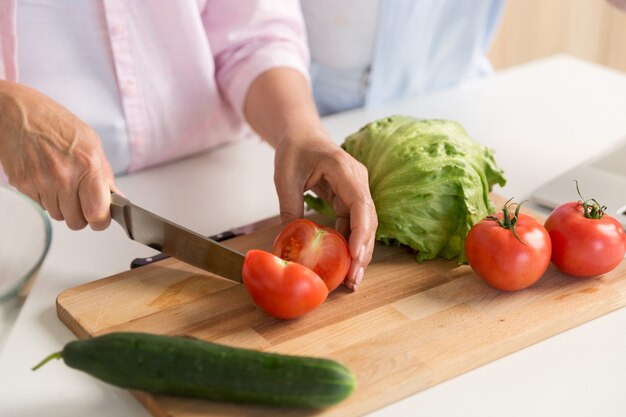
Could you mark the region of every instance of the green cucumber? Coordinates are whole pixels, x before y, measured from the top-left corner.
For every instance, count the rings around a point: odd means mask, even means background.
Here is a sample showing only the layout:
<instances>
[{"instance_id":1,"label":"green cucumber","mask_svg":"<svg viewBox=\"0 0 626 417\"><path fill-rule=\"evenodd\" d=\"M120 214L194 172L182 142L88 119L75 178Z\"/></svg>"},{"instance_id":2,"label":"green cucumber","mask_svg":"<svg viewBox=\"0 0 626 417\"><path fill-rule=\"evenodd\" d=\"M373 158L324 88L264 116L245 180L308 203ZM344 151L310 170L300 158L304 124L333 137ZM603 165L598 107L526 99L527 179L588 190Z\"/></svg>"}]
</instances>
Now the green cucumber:
<instances>
[{"instance_id":1,"label":"green cucumber","mask_svg":"<svg viewBox=\"0 0 626 417\"><path fill-rule=\"evenodd\" d=\"M355 387L355 378L349 369L334 361L326 359L283 355L225 346L185 337L165 336L142 333L118 332L83 340L72 341L65 345L62 351L50 355L32 369L37 369L51 359L62 358L68 366L81 370L99 379L122 388L145 391L152 393L246 403L315 408L325 407L339 402L348 397Z\"/></svg>"}]
</instances>

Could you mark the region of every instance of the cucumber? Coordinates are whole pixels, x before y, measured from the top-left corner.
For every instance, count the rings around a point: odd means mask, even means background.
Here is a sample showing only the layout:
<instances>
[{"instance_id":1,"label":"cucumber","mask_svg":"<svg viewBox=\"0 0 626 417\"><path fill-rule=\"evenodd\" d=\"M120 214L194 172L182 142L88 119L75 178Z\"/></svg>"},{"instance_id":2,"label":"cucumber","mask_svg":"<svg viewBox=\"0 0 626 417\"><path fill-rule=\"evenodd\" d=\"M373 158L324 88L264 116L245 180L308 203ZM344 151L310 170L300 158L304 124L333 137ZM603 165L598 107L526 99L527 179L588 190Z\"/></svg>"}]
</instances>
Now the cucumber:
<instances>
[{"instance_id":1,"label":"cucumber","mask_svg":"<svg viewBox=\"0 0 626 417\"><path fill-rule=\"evenodd\" d=\"M314 408L326 407L339 402L348 397L355 387L355 378L349 369L334 361L326 359L283 355L225 346L185 337L165 336L143 333L118 332L83 340L72 341L65 345L62 351L50 355L32 369L35 370L50 360L62 358L66 365L83 371L99 379L122 388L145 391L150 393L199 398L231 402Z\"/></svg>"}]
</instances>

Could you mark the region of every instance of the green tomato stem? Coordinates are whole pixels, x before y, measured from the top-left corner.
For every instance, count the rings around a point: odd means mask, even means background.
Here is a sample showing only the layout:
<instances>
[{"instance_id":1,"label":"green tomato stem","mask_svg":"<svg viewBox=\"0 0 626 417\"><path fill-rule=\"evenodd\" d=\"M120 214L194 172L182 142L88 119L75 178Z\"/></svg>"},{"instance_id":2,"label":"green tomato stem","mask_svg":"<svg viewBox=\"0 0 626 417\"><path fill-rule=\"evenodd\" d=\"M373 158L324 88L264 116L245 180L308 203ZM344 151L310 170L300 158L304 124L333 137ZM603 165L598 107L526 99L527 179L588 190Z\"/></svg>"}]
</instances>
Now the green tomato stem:
<instances>
[{"instance_id":1,"label":"green tomato stem","mask_svg":"<svg viewBox=\"0 0 626 417\"><path fill-rule=\"evenodd\" d=\"M486 218L489 220L496 221L499 226L506 229L510 230L519 242L526 245L519 237L516 232L515 227L518 221L521 207L524 202L518 204L510 202L514 199L510 198L504 205L502 209L503 215L503 219L501 220L495 216L490 216ZM509 208L513 203L517 206L512 217L510 214Z\"/></svg>"},{"instance_id":2,"label":"green tomato stem","mask_svg":"<svg viewBox=\"0 0 626 417\"><path fill-rule=\"evenodd\" d=\"M574 181L576 185L576 189L578 194L581 199L582 200L577 203L582 205L585 219L587 218L599 220L603 218L607 209L607 206L601 205L594 198L587 200L582 196L579 187L577 180Z\"/></svg>"}]
</instances>

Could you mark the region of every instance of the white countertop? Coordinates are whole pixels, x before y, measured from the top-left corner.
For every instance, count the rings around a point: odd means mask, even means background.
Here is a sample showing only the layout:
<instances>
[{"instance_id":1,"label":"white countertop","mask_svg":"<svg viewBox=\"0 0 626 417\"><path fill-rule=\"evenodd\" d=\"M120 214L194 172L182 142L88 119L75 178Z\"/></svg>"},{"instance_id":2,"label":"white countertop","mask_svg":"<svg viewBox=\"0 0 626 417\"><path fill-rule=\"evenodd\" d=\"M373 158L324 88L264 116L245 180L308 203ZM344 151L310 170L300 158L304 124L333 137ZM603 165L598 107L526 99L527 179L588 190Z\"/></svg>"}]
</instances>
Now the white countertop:
<instances>
[{"instance_id":1,"label":"white countertop","mask_svg":"<svg viewBox=\"0 0 626 417\"><path fill-rule=\"evenodd\" d=\"M608 149L626 135L626 75L565 56L559 56L497 73L494 77L430 96L374 110L361 110L325 118L325 125L338 144L344 136L376 118L392 114L408 114L426 118L450 118L461 122L472 137L496 150L496 160L505 169L508 184L500 193L522 200L537 186L594 154ZM622 416L626 414L626 309L622 309L374 412L372 416L381 417L418 415L433 416ZM34 374L30 369L37 361L76 337L55 317L55 297L65 289L127 269L132 258L151 255L155 252L127 239L121 228L115 225L104 232L71 232L55 221L51 250L0 354L0 417L36 416L145 417L150 415L132 396L54 361ZM228 145L197 157L119 179L118 185L131 200L189 228L208 235L275 215L279 209L273 186L273 150L255 139Z\"/></svg>"}]
</instances>

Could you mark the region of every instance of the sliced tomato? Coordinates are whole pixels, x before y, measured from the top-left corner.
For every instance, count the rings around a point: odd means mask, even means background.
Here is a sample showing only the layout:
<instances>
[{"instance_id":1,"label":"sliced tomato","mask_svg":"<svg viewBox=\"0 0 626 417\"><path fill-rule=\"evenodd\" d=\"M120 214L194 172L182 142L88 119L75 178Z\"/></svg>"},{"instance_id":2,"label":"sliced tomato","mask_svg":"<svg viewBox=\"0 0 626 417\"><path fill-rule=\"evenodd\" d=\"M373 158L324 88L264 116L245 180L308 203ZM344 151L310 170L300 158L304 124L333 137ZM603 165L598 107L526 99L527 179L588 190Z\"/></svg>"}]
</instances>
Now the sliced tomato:
<instances>
[{"instance_id":1,"label":"sliced tomato","mask_svg":"<svg viewBox=\"0 0 626 417\"><path fill-rule=\"evenodd\" d=\"M328 294L328 290L323 280L313 271L299 264L281 259L268 252L260 250L250 250L246 255L242 272L243 282L254 302L267 313L275 317L283 319L291 319L304 315L317 307L324 302Z\"/></svg>"},{"instance_id":2,"label":"sliced tomato","mask_svg":"<svg viewBox=\"0 0 626 417\"><path fill-rule=\"evenodd\" d=\"M351 257L348 245L344 237L333 229L319 225L312 221L305 219L299 219L292 222L285 227L274 242L273 253L282 259L300 264L314 271L326 284L329 291L333 290L341 284L347 275L351 262Z\"/></svg>"}]
</instances>

